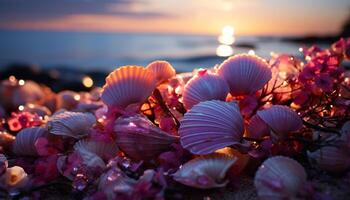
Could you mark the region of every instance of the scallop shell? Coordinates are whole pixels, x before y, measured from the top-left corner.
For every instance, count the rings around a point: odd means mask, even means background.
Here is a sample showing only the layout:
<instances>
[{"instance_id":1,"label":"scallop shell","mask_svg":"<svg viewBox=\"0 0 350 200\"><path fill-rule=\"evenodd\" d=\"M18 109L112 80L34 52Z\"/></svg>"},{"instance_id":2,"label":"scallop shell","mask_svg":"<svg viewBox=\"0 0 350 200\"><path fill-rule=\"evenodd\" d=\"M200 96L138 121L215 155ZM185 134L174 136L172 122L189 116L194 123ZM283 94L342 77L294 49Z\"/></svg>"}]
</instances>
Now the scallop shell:
<instances>
[{"instance_id":1,"label":"scallop shell","mask_svg":"<svg viewBox=\"0 0 350 200\"><path fill-rule=\"evenodd\" d=\"M349 169L350 169L350 154L343 149L339 147L329 146L325 146L313 152L308 152L308 156L310 160L314 162L322 169L330 172L337 173L343 172Z\"/></svg>"},{"instance_id":2,"label":"scallop shell","mask_svg":"<svg viewBox=\"0 0 350 200\"><path fill-rule=\"evenodd\" d=\"M208 154L225 147L239 143L242 138L244 131L243 119L236 103L232 102L226 102L215 100L202 102L192 107L190 111L186 113L180 123L181 124L179 130L181 145L194 154Z\"/></svg>"},{"instance_id":3,"label":"scallop shell","mask_svg":"<svg viewBox=\"0 0 350 200\"><path fill-rule=\"evenodd\" d=\"M213 154L199 157L192 160L186 163L175 173L173 175L174 180L188 186L204 189L213 188L224 187L229 181L225 179L226 173L235 162L236 158L229 156L221 154Z\"/></svg>"},{"instance_id":4,"label":"scallop shell","mask_svg":"<svg viewBox=\"0 0 350 200\"><path fill-rule=\"evenodd\" d=\"M89 113L72 112L68 111L61 111L63 112L58 112L51 116L52 117L48 120L47 127L50 133L57 135L70 136L68 137L79 138L89 134L92 127L96 122L95 116L93 114Z\"/></svg>"},{"instance_id":5,"label":"scallop shell","mask_svg":"<svg viewBox=\"0 0 350 200\"><path fill-rule=\"evenodd\" d=\"M116 141L103 142L105 141L97 141L85 139L82 139L75 143L74 148L75 150L82 151L88 151L93 153L97 155L102 158L107 160L113 157L115 157L118 151L118 148L115 142Z\"/></svg>"},{"instance_id":6,"label":"scallop shell","mask_svg":"<svg viewBox=\"0 0 350 200\"><path fill-rule=\"evenodd\" d=\"M77 150L76 150L80 155L83 161L84 162L82 163L91 168L99 168L103 169L107 166L106 165L102 158L100 157L96 154L85 149L79 149Z\"/></svg>"},{"instance_id":7,"label":"scallop shell","mask_svg":"<svg viewBox=\"0 0 350 200\"><path fill-rule=\"evenodd\" d=\"M34 127L32 128L26 128L20 131L17 135L15 140L13 144L13 151L16 155L23 156L37 156L38 154L35 145L36 140L40 137L44 136L47 132L47 130L43 128L39 127Z\"/></svg>"},{"instance_id":8,"label":"scallop shell","mask_svg":"<svg viewBox=\"0 0 350 200\"><path fill-rule=\"evenodd\" d=\"M254 184L257 190L259 198L264 200L277 199L297 199L297 197L307 182L307 176L305 171L303 167L296 161L287 157L279 156L275 156L264 161L257 171L254 180Z\"/></svg>"},{"instance_id":9,"label":"scallop shell","mask_svg":"<svg viewBox=\"0 0 350 200\"><path fill-rule=\"evenodd\" d=\"M151 71L147 70L142 67L138 66L124 66L117 69L110 73L106 79L106 83L103 88L101 96L102 101L109 106L115 106L126 107L131 104L135 103L142 104L152 93L155 88L156 84L155 76L153 75Z\"/></svg>"},{"instance_id":10,"label":"scallop shell","mask_svg":"<svg viewBox=\"0 0 350 200\"><path fill-rule=\"evenodd\" d=\"M302 126L302 121L301 119L295 111L286 106L277 105L273 105L272 107L257 112L257 114L270 128L273 132L275 134L278 136L282 137L289 133L299 130Z\"/></svg>"},{"instance_id":11,"label":"scallop shell","mask_svg":"<svg viewBox=\"0 0 350 200\"><path fill-rule=\"evenodd\" d=\"M135 160L144 160L146 161L154 158L161 153L169 149L171 144L178 141L178 137L169 134L163 131L146 118L139 115L129 117L121 117L116 120L114 128L115 133L116 137L116 141L118 146L126 155Z\"/></svg>"},{"instance_id":12,"label":"scallop shell","mask_svg":"<svg viewBox=\"0 0 350 200\"><path fill-rule=\"evenodd\" d=\"M257 56L244 54L239 54L241 55L236 55L231 57L226 60L220 65L218 70L218 74L225 79L228 83L232 95L244 95L251 94L263 88L264 85L271 79L272 75L271 70L266 62L261 58Z\"/></svg>"},{"instance_id":13,"label":"scallop shell","mask_svg":"<svg viewBox=\"0 0 350 200\"><path fill-rule=\"evenodd\" d=\"M100 191L103 191L105 195L106 194L108 199L117 199L117 193L123 193L123 194L132 192L134 188L133 186L136 184L136 181L128 177L123 171L116 167L112 167L114 168L109 169L106 173L102 174L100 178L98 187Z\"/></svg>"},{"instance_id":14,"label":"scallop shell","mask_svg":"<svg viewBox=\"0 0 350 200\"><path fill-rule=\"evenodd\" d=\"M62 91L57 94L56 99L57 110L61 109L65 109L70 110L75 108L79 102L80 98L80 95L77 93L73 91L65 90L67 91Z\"/></svg>"},{"instance_id":15,"label":"scallop shell","mask_svg":"<svg viewBox=\"0 0 350 200\"><path fill-rule=\"evenodd\" d=\"M224 101L229 92L229 87L224 79L223 80L220 76L213 74L207 73L203 75L198 75L191 78L187 83L185 86L183 94L183 102L186 109L191 109L192 107L200 102L204 101L213 100L222 100Z\"/></svg>"},{"instance_id":16,"label":"scallop shell","mask_svg":"<svg viewBox=\"0 0 350 200\"><path fill-rule=\"evenodd\" d=\"M42 117L49 116L51 115L51 112L47 107L38 105L36 104L26 104L24 107L23 111L32 113Z\"/></svg>"},{"instance_id":17,"label":"scallop shell","mask_svg":"<svg viewBox=\"0 0 350 200\"><path fill-rule=\"evenodd\" d=\"M254 115L250 120L249 124L247 128L247 131L245 135L250 138L259 139L263 138L264 136L268 136L270 132L270 128L269 127L258 115Z\"/></svg>"},{"instance_id":18,"label":"scallop shell","mask_svg":"<svg viewBox=\"0 0 350 200\"><path fill-rule=\"evenodd\" d=\"M149 64L146 68L146 69L151 71L155 76L157 82L159 83L163 82L176 75L176 72L172 65L166 61L157 60Z\"/></svg>"}]
</instances>

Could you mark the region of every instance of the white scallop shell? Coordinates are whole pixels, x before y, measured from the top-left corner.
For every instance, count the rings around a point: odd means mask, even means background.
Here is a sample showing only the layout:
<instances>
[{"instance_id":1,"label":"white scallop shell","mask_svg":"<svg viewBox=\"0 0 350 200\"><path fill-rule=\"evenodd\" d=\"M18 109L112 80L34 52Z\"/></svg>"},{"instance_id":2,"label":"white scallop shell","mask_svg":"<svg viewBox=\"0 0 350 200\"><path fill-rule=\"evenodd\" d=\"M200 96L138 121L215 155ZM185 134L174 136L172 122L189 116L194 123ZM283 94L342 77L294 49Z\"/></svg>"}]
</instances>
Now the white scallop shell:
<instances>
[{"instance_id":1,"label":"white scallop shell","mask_svg":"<svg viewBox=\"0 0 350 200\"><path fill-rule=\"evenodd\" d=\"M202 101L215 100L225 100L229 92L229 87L225 80L219 76L214 74L207 73L203 75L198 75L193 77L189 80L185 86L183 94L183 103L186 109L191 109L195 105Z\"/></svg>"},{"instance_id":2,"label":"white scallop shell","mask_svg":"<svg viewBox=\"0 0 350 200\"><path fill-rule=\"evenodd\" d=\"M23 156L37 156L38 154L35 145L36 140L40 137L45 136L43 135L47 134L47 130L43 128L39 127L35 127L31 128L26 128L20 131L16 136L16 138L13 144L13 151L16 155Z\"/></svg>"},{"instance_id":3,"label":"white scallop shell","mask_svg":"<svg viewBox=\"0 0 350 200\"><path fill-rule=\"evenodd\" d=\"M147 70L142 67L138 66L124 66L117 69L110 73L106 79L106 83L103 87L103 90L101 96L102 101L109 106L115 106L126 107L131 104L135 103L142 104L152 93L155 88L156 84L155 77L151 71Z\"/></svg>"},{"instance_id":4,"label":"white scallop shell","mask_svg":"<svg viewBox=\"0 0 350 200\"><path fill-rule=\"evenodd\" d=\"M264 161L257 171L255 175L254 181L254 185L257 190L259 198L268 200L273 199L295 199L301 191L303 187L307 182L307 176L305 171L303 167L296 161L287 157L281 156L276 156L268 159Z\"/></svg>"},{"instance_id":5,"label":"white scallop shell","mask_svg":"<svg viewBox=\"0 0 350 200\"><path fill-rule=\"evenodd\" d=\"M74 148L75 150L80 151L88 151L93 153L106 160L111 159L109 158L115 157L118 151L118 148L115 142L116 141L103 142L105 141L97 141L85 139L82 139L75 143Z\"/></svg>"},{"instance_id":6,"label":"white scallop shell","mask_svg":"<svg viewBox=\"0 0 350 200\"><path fill-rule=\"evenodd\" d=\"M350 153L340 147L330 146L325 146L313 152L308 152L308 156L310 160L314 162L322 169L330 172L339 173L343 172L349 169L350 169Z\"/></svg>"},{"instance_id":7,"label":"white scallop shell","mask_svg":"<svg viewBox=\"0 0 350 200\"><path fill-rule=\"evenodd\" d=\"M192 109L186 113L180 123L181 124L179 130L181 145L186 149L195 154L208 154L214 152L214 151L231 145L238 144L243 137L244 129L243 119L236 103L232 102L226 102L215 100L201 102L200 103L192 107Z\"/></svg>"},{"instance_id":8,"label":"white scallop shell","mask_svg":"<svg viewBox=\"0 0 350 200\"><path fill-rule=\"evenodd\" d=\"M273 105L272 107L257 112L257 114L270 128L273 132L275 134L278 136L282 137L289 133L299 130L302 126L302 121L301 119L296 112L289 108L290 107L279 105Z\"/></svg>"},{"instance_id":9,"label":"white scallop shell","mask_svg":"<svg viewBox=\"0 0 350 200\"><path fill-rule=\"evenodd\" d=\"M220 65L218 70L218 74L225 79L228 83L232 95L244 95L251 94L263 88L263 86L272 78L271 70L266 62L261 58L257 56L245 54L236 55L231 57L226 60Z\"/></svg>"},{"instance_id":10,"label":"white scallop shell","mask_svg":"<svg viewBox=\"0 0 350 200\"><path fill-rule=\"evenodd\" d=\"M211 188L224 187L228 182L228 180L225 180L226 174L230 168L235 162L237 158L221 154L212 154L210 155L202 156L189 161L180 167L177 172L173 174L174 180L188 186L205 189Z\"/></svg>"},{"instance_id":11,"label":"white scallop shell","mask_svg":"<svg viewBox=\"0 0 350 200\"><path fill-rule=\"evenodd\" d=\"M52 117L48 120L47 127L50 133L57 135L69 136L70 137L76 138L80 138L89 134L92 127L96 122L96 119L94 115L90 113L71 112L69 111L61 111L63 112L58 112L51 116Z\"/></svg>"},{"instance_id":12,"label":"white scallop shell","mask_svg":"<svg viewBox=\"0 0 350 200\"><path fill-rule=\"evenodd\" d=\"M146 68L146 69L151 71L154 74L157 81L159 83L163 82L176 75L176 72L172 65L166 61L157 60L149 64Z\"/></svg>"},{"instance_id":13,"label":"white scallop shell","mask_svg":"<svg viewBox=\"0 0 350 200\"><path fill-rule=\"evenodd\" d=\"M116 137L116 141L117 145L126 155L135 160L142 160L147 161L155 157L161 153L169 149L171 144L178 141L178 137L173 135L168 134L155 125L145 117L140 115L129 117L121 117L116 120L114 128L115 133Z\"/></svg>"}]
</instances>

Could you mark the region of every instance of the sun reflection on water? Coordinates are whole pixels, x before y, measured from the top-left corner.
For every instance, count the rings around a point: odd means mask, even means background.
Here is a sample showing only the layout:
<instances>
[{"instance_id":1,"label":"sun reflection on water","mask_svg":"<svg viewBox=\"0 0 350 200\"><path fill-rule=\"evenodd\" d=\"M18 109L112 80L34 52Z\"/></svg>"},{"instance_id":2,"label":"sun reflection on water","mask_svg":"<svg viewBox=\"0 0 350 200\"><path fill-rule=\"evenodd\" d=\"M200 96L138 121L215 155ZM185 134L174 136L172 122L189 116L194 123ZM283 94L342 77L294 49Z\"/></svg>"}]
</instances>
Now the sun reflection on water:
<instances>
[{"instance_id":1,"label":"sun reflection on water","mask_svg":"<svg viewBox=\"0 0 350 200\"><path fill-rule=\"evenodd\" d=\"M223 57L227 57L233 55L233 49L231 45L235 42L234 32L234 28L231 26L225 26L222 28L222 32L221 34L218 38L218 42L220 43L216 50L217 57L218 56Z\"/></svg>"}]
</instances>

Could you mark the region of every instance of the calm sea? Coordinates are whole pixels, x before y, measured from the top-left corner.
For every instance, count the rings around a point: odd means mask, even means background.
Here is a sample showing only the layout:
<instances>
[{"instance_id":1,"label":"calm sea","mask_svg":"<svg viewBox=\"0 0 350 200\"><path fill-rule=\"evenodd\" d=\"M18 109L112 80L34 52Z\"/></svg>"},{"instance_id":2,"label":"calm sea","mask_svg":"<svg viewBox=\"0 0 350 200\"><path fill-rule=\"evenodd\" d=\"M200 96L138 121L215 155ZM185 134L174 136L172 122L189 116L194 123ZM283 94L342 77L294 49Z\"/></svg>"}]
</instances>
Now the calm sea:
<instances>
[{"instance_id":1,"label":"calm sea","mask_svg":"<svg viewBox=\"0 0 350 200\"><path fill-rule=\"evenodd\" d=\"M97 69L109 71L119 66L128 64L145 65L151 61L157 59L165 59L170 61L178 71L189 71L194 68L203 67L211 67L216 64L221 62L222 58L216 56L216 49L219 43L216 36L191 35L159 34L120 33L61 32L39 31L18 31L0 30L0 68L11 63L26 63L35 64L45 67L67 66L84 69L84 70ZM299 46L298 44L283 42L278 38L270 37L257 37L237 36L235 44L242 44L241 47L233 47L234 53L247 52L253 48L256 54L268 58L271 51L278 52L289 53L297 55Z\"/></svg>"}]
</instances>

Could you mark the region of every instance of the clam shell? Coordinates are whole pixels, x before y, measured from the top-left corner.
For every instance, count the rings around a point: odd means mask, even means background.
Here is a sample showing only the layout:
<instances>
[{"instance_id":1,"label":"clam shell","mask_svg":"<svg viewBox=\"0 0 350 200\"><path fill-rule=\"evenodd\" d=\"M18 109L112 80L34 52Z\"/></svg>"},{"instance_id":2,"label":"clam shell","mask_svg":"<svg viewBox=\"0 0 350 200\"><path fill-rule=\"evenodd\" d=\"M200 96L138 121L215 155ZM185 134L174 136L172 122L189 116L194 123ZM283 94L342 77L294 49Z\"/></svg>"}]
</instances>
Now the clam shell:
<instances>
[{"instance_id":1,"label":"clam shell","mask_svg":"<svg viewBox=\"0 0 350 200\"><path fill-rule=\"evenodd\" d=\"M266 62L261 58L257 56L245 54L236 55L231 57L226 60L220 65L218 70L218 74L225 79L228 83L232 95L244 95L251 94L263 88L264 85L271 79L272 75L271 70Z\"/></svg>"},{"instance_id":2,"label":"clam shell","mask_svg":"<svg viewBox=\"0 0 350 200\"><path fill-rule=\"evenodd\" d=\"M131 104L135 103L142 104L152 93L156 85L156 81L155 77L151 71L147 70L142 67L138 66L124 66L117 69L110 73L106 79L106 83L103 87L103 90L101 96L102 101L109 106L115 106L126 107Z\"/></svg>"},{"instance_id":3,"label":"clam shell","mask_svg":"<svg viewBox=\"0 0 350 200\"><path fill-rule=\"evenodd\" d=\"M263 138L264 136L268 136L270 132L270 128L269 127L258 115L254 115L251 119L247 128L246 136L250 138L259 139Z\"/></svg>"},{"instance_id":4,"label":"clam shell","mask_svg":"<svg viewBox=\"0 0 350 200\"><path fill-rule=\"evenodd\" d=\"M79 102L80 98L80 95L77 93L73 91L65 90L67 91L62 91L57 94L56 99L57 110L61 109L65 109L70 110L75 108Z\"/></svg>"},{"instance_id":5,"label":"clam shell","mask_svg":"<svg viewBox=\"0 0 350 200\"><path fill-rule=\"evenodd\" d=\"M194 154L208 154L225 147L239 143L242 138L244 131L243 119L236 103L232 102L226 102L215 100L202 102L192 107L190 111L186 113L180 123L181 124L179 130L181 145Z\"/></svg>"},{"instance_id":6,"label":"clam shell","mask_svg":"<svg viewBox=\"0 0 350 200\"><path fill-rule=\"evenodd\" d=\"M186 163L175 173L173 175L174 180L188 186L205 189L211 188L224 187L229 181L225 179L226 173L235 162L236 158L229 156L221 154L213 154L199 157L192 160Z\"/></svg>"},{"instance_id":7,"label":"clam shell","mask_svg":"<svg viewBox=\"0 0 350 200\"><path fill-rule=\"evenodd\" d=\"M97 141L85 139L82 139L75 143L74 148L75 150L80 151L88 151L93 153L97 155L102 158L107 160L113 157L115 157L118 151L118 148L115 142L116 141L103 142L105 141Z\"/></svg>"},{"instance_id":8,"label":"clam shell","mask_svg":"<svg viewBox=\"0 0 350 200\"><path fill-rule=\"evenodd\" d=\"M89 113L72 112L68 111L61 111L63 112L58 112L51 116L52 117L48 120L47 127L50 133L57 135L69 136L70 137L76 138L80 138L89 134L92 127L96 122L95 116L93 114Z\"/></svg>"},{"instance_id":9,"label":"clam shell","mask_svg":"<svg viewBox=\"0 0 350 200\"><path fill-rule=\"evenodd\" d=\"M136 183L136 181L128 177L123 171L116 167L113 167L105 173L101 175L98 186L99 190L104 192L106 195L108 199L117 199L117 193L131 193L134 189L134 187L133 187Z\"/></svg>"},{"instance_id":10,"label":"clam shell","mask_svg":"<svg viewBox=\"0 0 350 200\"><path fill-rule=\"evenodd\" d=\"M331 172L336 173L340 173L350 169L350 154L343 149L339 147L329 146L325 146L313 152L308 152L308 156L310 160L314 162L322 169Z\"/></svg>"},{"instance_id":11,"label":"clam shell","mask_svg":"<svg viewBox=\"0 0 350 200\"><path fill-rule=\"evenodd\" d=\"M43 128L39 127L34 127L32 128L26 128L20 131L17 135L15 140L13 144L13 151L16 155L23 156L37 156L38 154L35 145L36 140L40 137L44 136L47 132L47 130Z\"/></svg>"},{"instance_id":12,"label":"clam shell","mask_svg":"<svg viewBox=\"0 0 350 200\"><path fill-rule=\"evenodd\" d=\"M117 145L126 155L135 160L144 160L146 161L154 158L161 153L169 149L171 144L178 141L178 137L169 134L165 132L155 125L145 117L138 115L130 117L121 117L116 120L114 128L116 139Z\"/></svg>"},{"instance_id":13,"label":"clam shell","mask_svg":"<svg viewBox=\"0 0 350 200\"><path fill-rule=\"evenodd\" d=\"M172 65L166 61L157 60L149 64L146 68L148 70L152 72L155 76L157 83L159 83L163 82L176 75L176 72Z\"/></svg>"},{"instance_id":14,"label":"clam shell","mask_svg":"<svg viewBox=\"0 0 350 200\"><path fill-rule=\"evenodd\" d=\"M215 100L225 100L229 92L229 87L224 79L219 76L214 74L207 73L203 75L199 75L195 76L190 79L185 86L183 94L183 103L186 109L191 109L195 105L202 101Z\"/></svg>"},{"instance_id":15,"label":"clam shell","mask_svg":"<svg viewBox=\"0 0 350 200\"><path fill-rule=\"evenodd\" d=\"M257 112L257 115L272 129L273 133L277 134L277 136L281 136L282 137L289 133L299 130L302 126L302 121L301 119L295 111L286 106L277 105L273 105L272 107Z\"/></svg>"},{"instance_id":16,"label":"clam shell","mask_svg":"<svg viewBox=\"0 0 350 200\"><path fill-rule=\"evenodd\" d=\"M259 198L268 200L273 199L295 199L301 191L303 187L307 182L307 176L305 171L303 167L296 161L287 157L279 156L275 156L264 161L257 171L254 180L254 184L257 190Z\"/></svg>"}]
</instances>

